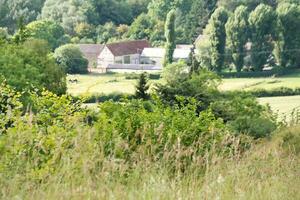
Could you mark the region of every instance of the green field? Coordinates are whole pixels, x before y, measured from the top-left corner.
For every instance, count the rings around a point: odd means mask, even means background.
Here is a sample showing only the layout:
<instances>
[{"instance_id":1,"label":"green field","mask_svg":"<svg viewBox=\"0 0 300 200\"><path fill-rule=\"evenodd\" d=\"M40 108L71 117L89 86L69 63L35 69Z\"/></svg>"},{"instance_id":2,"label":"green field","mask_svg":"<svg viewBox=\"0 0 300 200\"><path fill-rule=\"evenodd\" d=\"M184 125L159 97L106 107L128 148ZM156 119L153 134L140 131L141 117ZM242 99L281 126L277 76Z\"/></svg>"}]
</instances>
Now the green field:
<instances>
[{"instance_id":1,"label":"green field","mask_svg":"<svg viewBox=\"0 0 300 200\"><path fill-rule=\"evenodd\" d=\"M300 96L290 96L286 97L274 97L260 98L258 99L260 103L264 105L269 104L274 112L278 113L279 117L282 118L286 117L286 118L290 119L291 117L291 115L294 110L298 110L300 107Z\"/></svg>"},{"instance_id":2,"label":"green field","mask_svg":"<svg viewBox=\"0 0 300 200\"><path fill-rule=\"evenodd\" d=\"M108 94L114 92L119 92L124 93L133 94L136 82L136 80L128 80L124 77L129 74L91 74L87 75L69 75L68 80L72 79L76 79L80 82L76 83L68 83L68 92L73 95L88 94L101 93ZM261 88L262 89L272 89L281 87L296 88L300 87L300 73L297 73L292 75L276 78L278 77L258 78L233 78L223 79L222 83L219 88L222 90L249 90ZM156 83L161 81L155 80L150 83Z\"/></svg>"},{"instance_id":3,"label":"green field","mask_svg":"<svg viewBox=\"0 0 300 200\"><path fill-rule=\"evenodd\" d=\"M226 90L240 90L265 89L272 89L282 87L286 87L295 89L300 87L300 77L285 77L275 78L269 77L271 78L238 78L224 79L222 84L219 89Z\"/></svg>"},{"instance_id":4,"label":"green field","mask_svg":"<svg viewBox=\"0 0 300 200\"><path fill-rule=\"evenodd\" d=\"M79 83L70 83L68 80L68 92L73 95L93 94L98 93L108 94L116 92L121 93L133 94L135 90L135 85L138 80L127 80L126 77L129 74L90 74L88 75L72 75L68 76L67 80L73 79L77 79ZM283 87L295 88L300 87L300 74L296 74L277 78L276 77L262 78L235 78L223 79L222 83L220 87L221 90L248 90L260 88L265 89L270 89L274 88ZM269 104L273 110L281 116L285 115L289 115L294 109L300 107L300 96L294 96L292 97L282 97L260 98L259 101L263 104ZM149 82L153 85L156 83L162 82L162 80L152 80Z\"/></svg>"},{"instance_id":5,"label":"green field","mask_svg":"<svg viewBox=\"0 0 300 200\"><path fill-rule=\"evenodd\" d=\"M137 81L138 80L127 80L126 78L126 74L90 74L88 75L70 75L67 77L68 85L68 93L73 95L92 94L99 93L108 94L116 92L120 93L133 94L135 90L135 85ZM70 83L69 80L73 80L77 78L78 82L79 83ZM151 79L150 84L161 82L158 80L152 80Z\"/></svg>"}]
</instances>

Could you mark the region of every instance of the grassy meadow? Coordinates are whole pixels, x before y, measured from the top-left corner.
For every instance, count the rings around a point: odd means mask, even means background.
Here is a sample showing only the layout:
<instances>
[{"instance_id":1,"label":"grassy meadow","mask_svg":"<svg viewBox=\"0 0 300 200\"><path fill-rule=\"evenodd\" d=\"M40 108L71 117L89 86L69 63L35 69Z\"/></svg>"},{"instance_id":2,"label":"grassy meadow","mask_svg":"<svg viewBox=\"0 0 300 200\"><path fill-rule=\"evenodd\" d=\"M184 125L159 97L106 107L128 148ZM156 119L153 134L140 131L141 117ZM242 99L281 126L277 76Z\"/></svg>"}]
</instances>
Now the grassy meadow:
<instances>
[{"instance_id":1,"label":"grassy meadow","mask_svg":"<svg viewBox=\"0 0 300 200\"><path fill-rule=\"evenodd\" d=\"M126 199L130 200L139 199L153 199L162 200L185 199L218 199L227 200L238 199L261 200L271 199L274 200L292 200L299 199L300 195L299 184L300 186L300 172L299 167L300 163L299 150L298 145L298 153L293 149L289 149L289 143L283 139L290 132L299 134L300 126L291 128L278 134L279 136L275 137L270 140L265 140L256 145L244 155L240 158L230 159L229 160L216 157L206 163L206 171L202 171L197 165L197 160L191 166L191 171L184 173L179 173L173 177L169 175L171 169L158 162L154 163L150 160L145 159L137 162L132 166L121 160L105 160L100 152L93 160L89 160L89 155L94 156L84 147L91 142L90 132L80 134L75 138L76 142L74 148L73 156L80 159L82 169L70 168L72 161L65 160L66 164L60 169L63 173L52 175L45 181L40 182L28 181L31 177L16 177L12 180L8 181L1 180L2 199L22 199L26 200L39 199L54 199L58 200L69 199L79 200L84 199ZM102 170L94 170L95 159L102 163Z\"/></svg>"},{"instance_id":2,"label":"grassy meadow","mask_svg":"<svg viewBox=\"0 0 300 200\"><path fill-rule=\"evenodd\" d=\"M135 85L138 80L132 79L125 79L130 74L121 73L116 74L99 74L77 75L69 75L67 80L71 80L77 79L79 83L71 83L68 81L68 92L73 95L78 96L76 95L98 94L102 93L104 94L119 93L134 94L135 89ZM300 87L300 73L296 73L291 75L280 77L256 78L231 78L223 79L219 89L226 91L235 90L244 90L249 91L255 89L272 89L282 87L286 87L295 89ZM300 107L300 96L276 97L259 98L259 101L263 104L269 104L274 112L276 112L282 117L286 115L290 115L294 109ZM150 80L151 85L162 82L162 80Z\"/></svg>"},{"instance_id":3,"label":"grassy meadow","mask_svg":"<svg viewBox=\"0 0 300 200\"><path fill-rule=\"evenodd\" d=\"M113 74L99 74L77 75L68 75L67 80L77 79L80 82L76 83L72 83L68 82L68 92L73 95L88 94L100 93L109 94L113 92L116 92L132 94L134 93L135 89L136 80L132 79L127 79L125 78L133 73L115 73ZM226 78L222 80L222 84L220 85L220 89L225 91L236 90L245 90L247 91L255 89L272 89L281 87L285 87L294 89L296 88L300 88L300 72L296 72L296 73L280 77L253 78ZM151 80L150 83L157 83L163 80Z\"/></svg>"},{"instance_id":4,"label":"grassy meadow","mask_svg":"<svg viewBox=\"0 0 300 200\"><path fill-rule=\"evenodd\" d=\"M68 93L76 96L77 95L92 94L99 93L108 94L116 92L119 93L133 94L135 90L135 87L137 80L133 79L126 79L127 74L119 73L121 74L99 74L77 75L70 75L67 77L68 85ZM70 83L69 80L75 80L73 79L78 79L78 83ZM151 80L150 82L151 84L160 82L160 80Z\"/></svg>"}]
</instances>

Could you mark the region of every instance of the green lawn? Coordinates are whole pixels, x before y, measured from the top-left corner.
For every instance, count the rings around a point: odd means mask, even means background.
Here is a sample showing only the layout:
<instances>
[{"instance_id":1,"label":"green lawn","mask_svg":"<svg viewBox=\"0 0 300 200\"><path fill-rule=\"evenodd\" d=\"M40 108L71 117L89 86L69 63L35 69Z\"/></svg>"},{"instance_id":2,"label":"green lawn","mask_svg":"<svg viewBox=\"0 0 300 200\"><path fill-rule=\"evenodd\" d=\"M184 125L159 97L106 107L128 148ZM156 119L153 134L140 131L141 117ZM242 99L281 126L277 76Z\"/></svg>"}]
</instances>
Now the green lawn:
<instances>
[{"instance_id":1,"label":"green lawn","mask_svg":"<svg viewBox=\"0 0 300 200\"><path fill-rule=\"evenodd\" d=\"M126 74L89 74L87 75L69 75L67 78L68 86L68 93L77 96L75 95L90 94L101 93L108 94L116 92L121 93L133 94L135 90L135 86L137 82L137 80L126 80ZM77 79L80 82L76 83L70 83L68 80L72 79L71 80ZM161 82L158 80L152 80L151 79L150 84Z\"/></svg>"},{"instance_id":2,"label":"green lawn","mask_svg":"<svg viewBox=\"0 0 300 200\"><path fill-rule=\"evenodd\" d=\"M288 118L290 118L292 113L294 110L295 109L299 109L300 107L300 96L289 96L287 97L274 97L260 98L258 99L261 104L268 104L270 105L272 110L280 115L279 116L279 117L283 117L285 116Z\"/></svg>"},{"instance_id":3,"label":"green lawn","mask_svg":"<svg viewBox=\"0 0 300 200\"><path fill-rule=\"evenodd\" d=\"M242 90L240 89L246 90L259 89L257 88L268 89L272 89L282 87L286 87L295 89L300 87L300 77L290 77L286 76L288 77L272 78L273 77L267 78L239 78L223 79L223 82L219 89L226 90Z\"/></svg>"},{"instance_id":4,"label":"green lawn","mask_svg":"<svg viewBox=\"0 0 300 200\"><path fill-rule=\"evenodd\" d=\"M126 80L126 74L90 74L86 75L72 75L68 76L67 80L76 79L80 82L76 83L68 83L68 93L75 95L89 94L102 93L107 94L115 92L133 94L135 90L135 85L138 80ZM238 78L224 79L220 87L221 90L249 90L257 88L271 89L273 88L284 87L295 88L300 87L300 74L296 74L282 77L278 78L274 77L266 78ZM294 109L300 107L300 96L293 96L291 97L282 97L260 98L259 101L263 104L270 104L271 108L281 116L285 115L289 115ZM151 80L150 83L152 84L162 82L162 80Z\"/></svg>"},{"instance_id":5,"label":"green lawn","mask_svg":"<svg viewBox=\"0 0 300 200\"><path fill-rule=\"evenodd\" d=\"M125 78L126 74L91 74L87 75L72 75L68 76L68 80L71 79L77 79L80 83L68 83L68 92L73 95L87 94L100 93L108 94L114 92L118 92L131 94L134 93L135 87L137 80L126 80ZM260 78L232 78L224 79L220 87L221 90L249 90L261 88L266 89L270 89L282 87L295 88L300 88L300 73L297 73L292 75L276 78L278 77ZM156 83L161 81L151 81L151 83Z\"/></svg>"}]
</instances>

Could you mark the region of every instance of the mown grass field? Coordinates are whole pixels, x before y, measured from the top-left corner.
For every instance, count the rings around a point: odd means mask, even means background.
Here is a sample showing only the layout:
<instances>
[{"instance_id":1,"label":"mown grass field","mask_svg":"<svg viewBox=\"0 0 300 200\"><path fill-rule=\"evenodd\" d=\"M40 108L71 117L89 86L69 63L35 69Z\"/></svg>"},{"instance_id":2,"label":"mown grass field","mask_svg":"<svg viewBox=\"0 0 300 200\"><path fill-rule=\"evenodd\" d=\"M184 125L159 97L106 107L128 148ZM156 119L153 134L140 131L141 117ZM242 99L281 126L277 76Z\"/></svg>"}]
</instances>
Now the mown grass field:
<instances>
[{"instance_id":1,"label":"mown grass field","mask_svg":"<svg viewBox=\"0 0 300 200\"><path fill-rule=\"evenodd\" d=\"M300 77L282 77L278 78L274 77L271 77L267 78L238 78L224 79L222 84L219 89L226 90L245 90L247 91L255 89L272 89L282 87L286 87L295 89L300 87Z\"/></svg>"},{"instance_id":2,"label":"mown grass field","mask_svg":"<svg viewBox=\"0 0 300 200\"><path fill-rule=\"evenodd\" d=\"M72 79L76 79L80 82L76 83L68 83L68 92L73 95L87 94L100 93L108 94L113 92L117 92L133 94L136 82L136 80L128 80L125 78L128 74L121 73L119 74L99 74L77 75L69 75L68 80ZM281 87L296 88L300 87L300 72L291 75L280 77L256 78L231 78L223 79L220 89L225 91L232 90L249 90L262 88L263 89L272 89ZM161 80L151 80L150 83L156 83L161 82Z\"/></svg>"},{"instance_id":3,"label":"mown grass field","mask_svg":"<svg viewBox=\"0 0 300 200\"><path fill-rule=\"evenodd\" d=\"M135 90L135 87L137 80L127 80L126 78L126 74L90 74L86 75L70 75L67 77L68 85L68 93L75 95L92 94L99 93L108 94L116 92L120 93L133 94ZM150 82L151 84L161 82L161 80L151 80ZM70 83L69 80L74 80L77 79L79 83Z\"/></svg>"},{"instance_id":4,"label":"mown grass field","mask_svg":"<svg viewBox=\"0 0 300 200\"><path fill-rule=\"evenodd\" d=\"M300 106L300 96L288 96L286 97L272 97L260 98L258 99L260 103L264 105L268 104L270 105L272 110L278 114L280 118L285 118L289 119L293 116L291 116L294 111L299 110Z\"/></svg>"},{"instance_id":5,"label":"mown grass field","mask_svg":"<svg viewBox=\"0 0 300 200\"><path fill-rule=\"evenodd\" d=\"M119 74L99 74L77 75L69 75L67 80L71 80L77 79L79 83L71 83L68 81L68 92L73 95L83 95L99 93L108 94L116 92L121 93L133 94L135 90L135 85L138 80L127 80L126 77L128 74L121 73ZM280 77L258 78L233 78L223 79L220 89L225 91L232 90L244 90L248 91L254 89L262 88L263 89L270 89L282 87L295 88L300 87L300 73L296 73L291 75ZM290 115L293 109L300 107L300 96L293 96L291 97L280 97L260 98L259 101L263 104L269 104L273 110L282 116L285 115ZM162 82L162 80L151 80L150 83L153 84Z\"/></svg>"}]
</instances>

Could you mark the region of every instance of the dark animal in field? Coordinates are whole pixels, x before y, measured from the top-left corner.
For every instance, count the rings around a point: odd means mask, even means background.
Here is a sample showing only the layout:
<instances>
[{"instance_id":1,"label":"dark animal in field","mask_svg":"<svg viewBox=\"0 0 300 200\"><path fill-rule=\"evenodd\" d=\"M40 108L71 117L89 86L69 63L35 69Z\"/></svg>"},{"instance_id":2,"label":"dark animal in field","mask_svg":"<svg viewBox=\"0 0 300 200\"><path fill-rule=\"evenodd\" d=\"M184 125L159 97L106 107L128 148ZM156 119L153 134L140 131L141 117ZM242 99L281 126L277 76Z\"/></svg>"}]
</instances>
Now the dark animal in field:
<instances>
[{"instance_id":1,"label":"dark animal in field","mask_svg":"<svg viewBox=\"0 0 300 200\"><path fill-rule=\"evenodd\" d=\"M78 79L69 79L69 82L72 83L78 84L79 83Z\"/></svg>"}]
</instances>

